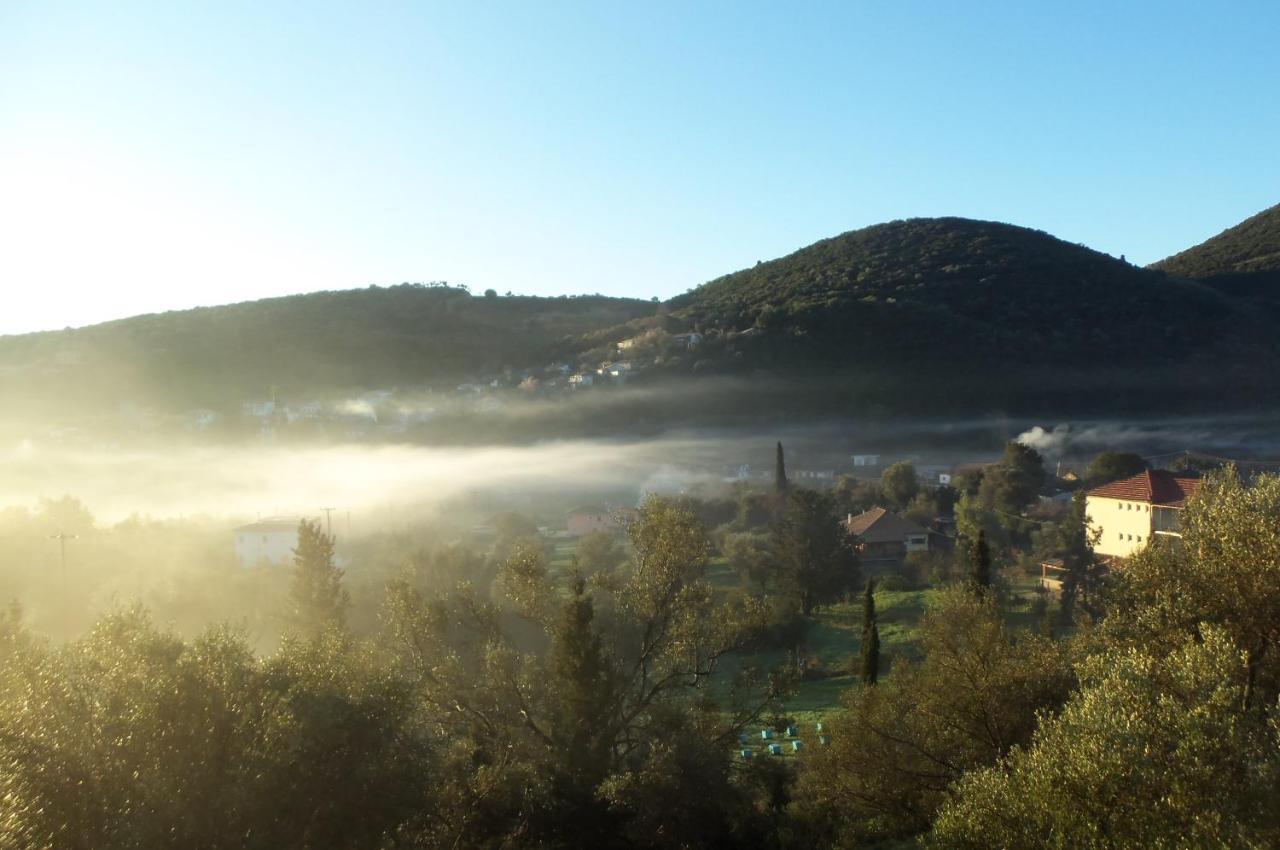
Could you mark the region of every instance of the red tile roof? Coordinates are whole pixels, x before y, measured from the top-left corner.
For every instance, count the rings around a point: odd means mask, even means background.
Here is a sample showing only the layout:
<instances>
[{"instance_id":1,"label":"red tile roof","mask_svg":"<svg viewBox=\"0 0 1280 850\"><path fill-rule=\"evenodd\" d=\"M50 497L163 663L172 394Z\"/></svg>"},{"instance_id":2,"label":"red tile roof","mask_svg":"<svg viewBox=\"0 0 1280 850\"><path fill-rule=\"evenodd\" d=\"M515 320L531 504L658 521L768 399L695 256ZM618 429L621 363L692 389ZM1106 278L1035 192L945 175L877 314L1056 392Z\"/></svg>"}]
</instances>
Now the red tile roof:
<instances>
[{"instance_id":1,"label":"red tile roof","mask_svg":"<svg viewBox=\"0 0 1280 850\"><path fill-rule=\"evenodd\" d=\"M1194 495L1201 483L1200 477L1187 473L1176 473L1165 470L1147 470L1132 477L1108 483L1089 490L1086 495L1172 507L1183 507L1187 499Z\"/></svg>"},{"instance_id":2,"label":"red tile roof","mask_svg":"<svg viewBox=\"0 0 1280 850\"><path fill-rule=\"evenodd\" d=\"M875 507L861 514L848 518L844 524L848 532L869 543L892 542L902 542L909 535L927 535L927 530L881 507Z\"/></svg>"}]
</instances>

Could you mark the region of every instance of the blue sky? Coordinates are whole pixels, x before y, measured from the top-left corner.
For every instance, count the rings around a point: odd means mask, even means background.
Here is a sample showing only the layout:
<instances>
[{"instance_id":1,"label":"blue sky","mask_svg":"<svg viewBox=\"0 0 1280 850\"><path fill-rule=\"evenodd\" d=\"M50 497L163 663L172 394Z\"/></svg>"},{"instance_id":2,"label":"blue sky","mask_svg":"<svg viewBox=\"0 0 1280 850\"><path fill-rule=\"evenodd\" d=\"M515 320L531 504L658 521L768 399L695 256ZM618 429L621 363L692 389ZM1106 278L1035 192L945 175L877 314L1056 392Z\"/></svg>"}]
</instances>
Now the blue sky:
<instances>
[{"instance_id":1,"label":"blue sky","mask_svg":"<svg viewBox=\"0 0 1280 850\"><path fill-rule=\"evenodd\" d=\"M1280 3L552 3L30 3L0 2L0 276L9 304L0 314L0 334L76 325L139 313L316 290L435 279L530 294L593 293L663 297L837 233L897 217L959 215L1021 223L1144 264L1199 241L1280 200Z\"/></svg>"}]
</instances>

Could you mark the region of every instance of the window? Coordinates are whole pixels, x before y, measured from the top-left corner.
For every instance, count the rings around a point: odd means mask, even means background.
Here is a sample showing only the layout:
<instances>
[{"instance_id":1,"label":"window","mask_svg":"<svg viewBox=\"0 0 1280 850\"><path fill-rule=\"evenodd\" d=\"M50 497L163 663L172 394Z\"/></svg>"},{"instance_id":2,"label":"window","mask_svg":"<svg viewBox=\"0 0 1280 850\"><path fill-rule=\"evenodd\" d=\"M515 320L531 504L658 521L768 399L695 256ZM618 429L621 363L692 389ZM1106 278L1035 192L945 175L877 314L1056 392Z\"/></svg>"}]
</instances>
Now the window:
<instances>
[{"instance_id":1,"label":"window","mask_svg":"<svg viewBox=\"0 0 1280 850\"><path fill-rule=\"evenodd\" d=\"M1118 536L1119 540L1123 541L1124 539L1124 535L1123 533L1119 533Z\"/></svg>"},{"instance_id":2,"label":"window","mask_svg":"<svg viewBox=\"0 0 1280 850\"><path fill-rule=\"evenodd\" d=\"M1129 535L1128 536L1128 540L1131 541L1133 540L1133 535L1131 534Z\"/></svg>"},{"instance_id":3,"label":"window","mask_svg":"<svg viewBox=\"0 0 1280 850\"><path fill-rule=\"evenodd\" d=\"M1140 535L1138 535L1136 539L1136 542L1142 542L1142 536Z\"/></svg>"}]
</instances>

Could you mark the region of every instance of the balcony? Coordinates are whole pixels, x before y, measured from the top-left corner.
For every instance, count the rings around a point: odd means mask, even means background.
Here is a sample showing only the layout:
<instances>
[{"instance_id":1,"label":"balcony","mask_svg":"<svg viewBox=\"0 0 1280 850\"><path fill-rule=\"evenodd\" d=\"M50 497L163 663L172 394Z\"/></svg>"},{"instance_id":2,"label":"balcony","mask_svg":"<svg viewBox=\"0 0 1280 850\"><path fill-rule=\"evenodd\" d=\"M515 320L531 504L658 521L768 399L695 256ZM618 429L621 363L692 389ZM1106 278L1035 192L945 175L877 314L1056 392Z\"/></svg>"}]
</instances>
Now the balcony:
<instances>
[{"instance_id":1,"label":"balcony","mask_svg":"<svg viewBox=\"0 0 1280 850\"><path fill-rule=\"evenodd\" d=\"M1152 510L1152 529L1155 534L1180 537L1180 509L1155 506Z\"/></svg>"}]
</instances>

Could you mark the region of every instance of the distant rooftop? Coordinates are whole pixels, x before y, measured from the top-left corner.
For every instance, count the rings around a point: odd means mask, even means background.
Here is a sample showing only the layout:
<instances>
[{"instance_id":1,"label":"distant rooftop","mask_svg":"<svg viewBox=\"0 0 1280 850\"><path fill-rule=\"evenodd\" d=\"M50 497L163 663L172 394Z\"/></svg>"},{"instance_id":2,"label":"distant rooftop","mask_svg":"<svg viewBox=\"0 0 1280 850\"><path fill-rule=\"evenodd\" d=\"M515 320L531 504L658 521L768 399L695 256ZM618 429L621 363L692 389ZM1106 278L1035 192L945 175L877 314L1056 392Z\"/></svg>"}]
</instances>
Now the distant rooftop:
<instances>
[{"instance_id":1,"label":"distant rooftop","mask_svg":"<svg viewBox=\"0 0 1280 850\"><path fill-rule=\"evenodd\" d=\"M295 531L302 519L297 517L269 517L235 528L234 531L262 532Z\"/></svg>"},{"instance_id":2,"label":"distant rooftop","mask_svg":"<svg viewBox=\"0 0 1280 850\"><path fill-rule=\"evenodd\" d=\"M881 507L875 507L859 515L850 517L845 521L845 526L849 533L860 538L867 543L900 542L909 535L923 535L929 533L926 529L900 516Z\"/></svg>"}]
</instances>

